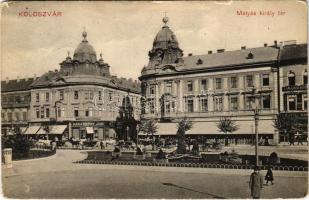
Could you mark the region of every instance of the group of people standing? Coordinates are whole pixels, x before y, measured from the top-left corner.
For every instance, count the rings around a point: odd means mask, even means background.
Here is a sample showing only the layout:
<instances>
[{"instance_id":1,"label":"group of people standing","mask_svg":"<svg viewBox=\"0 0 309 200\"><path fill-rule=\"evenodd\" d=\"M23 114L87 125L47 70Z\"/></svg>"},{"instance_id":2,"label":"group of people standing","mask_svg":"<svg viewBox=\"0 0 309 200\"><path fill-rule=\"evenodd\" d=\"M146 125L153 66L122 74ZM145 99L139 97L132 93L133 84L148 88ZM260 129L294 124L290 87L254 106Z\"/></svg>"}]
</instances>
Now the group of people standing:
<instances>
[{"instance_id":1,"label":"group of people standing","mask_svg":"<svg viewBox=\"0 0 309 200\"><path fill-rule=\"evenodd\" d=\"M260 173L260 169L257 165L254 169L254 171L251 175L250 177L249 186L251 191L251 195L253 199L257 199L260 198L261 194L261 191L263 187L264 182L264 178L263 177ZM267 172L265 176L266 184L267 186L270 181L271 185L275 184L273 183L274 179L271 166L269 166L267 170Z\"/></svg>"}]
</instances>

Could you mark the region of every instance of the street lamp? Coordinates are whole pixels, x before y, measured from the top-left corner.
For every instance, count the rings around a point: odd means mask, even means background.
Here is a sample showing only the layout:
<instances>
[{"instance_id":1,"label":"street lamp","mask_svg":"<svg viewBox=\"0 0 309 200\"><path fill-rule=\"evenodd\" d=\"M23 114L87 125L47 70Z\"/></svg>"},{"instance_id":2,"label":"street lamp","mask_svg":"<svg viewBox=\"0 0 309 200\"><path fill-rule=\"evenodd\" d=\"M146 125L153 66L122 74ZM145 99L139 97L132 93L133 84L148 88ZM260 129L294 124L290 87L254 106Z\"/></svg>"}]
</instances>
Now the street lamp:
<instances>
[{"instance_id":1,"label":"street lamp","mask_svg":"<svg viewBox=\"0 0 309 200\"><path fill-rule=\"evenodd\" d=\"M254 113L254 117L255 135L255 152L256 162L256 166L259 166L259 162L258 145L259 145L258 142L259 137L258 136L258 127L259 115L260 109L258 107L258 100L260 97L256 91L256 88L254 87L252 88L251 105L253 106L251 106Z\"/></svg>"}]
</instances>

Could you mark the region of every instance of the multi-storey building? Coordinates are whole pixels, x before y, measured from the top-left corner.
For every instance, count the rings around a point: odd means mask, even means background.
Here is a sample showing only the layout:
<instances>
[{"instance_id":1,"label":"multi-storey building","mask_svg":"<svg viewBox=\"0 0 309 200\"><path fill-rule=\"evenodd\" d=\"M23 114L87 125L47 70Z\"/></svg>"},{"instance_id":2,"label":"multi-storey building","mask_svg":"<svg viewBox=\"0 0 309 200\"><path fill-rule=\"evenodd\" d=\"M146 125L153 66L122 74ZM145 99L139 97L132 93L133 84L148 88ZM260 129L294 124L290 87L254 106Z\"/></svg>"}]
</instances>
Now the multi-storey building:
<instances>
[{"instance_id":1,"label":"multi-storey building","mask_svg":"<svg viewBox=\"0 0 309 200\"><path fill-rule=\"evenodd\" d=\"M289 141L290 138L295 136L298 133L305 140L307 136L308 112L308 103L307 86L308 82L307 67L307 44L302 44L298 45L293 41L289 41L282 44L279 55L279 69L280 79L279 83L280 91L280 113L281 117L295 120L296 125L301 125L304 127L300 127L301 132L296 130L291 132L286 131L282 131L280 134L281 141Z\"/></svg>"},{"instance_id":2,"label":"multi-storey building","mask_svg":"<svg viewBox=\"0 0 309 200\"><path fill-rule=\"evenodd\" d=\"M276 40L272 46L265 44L261 47L248 49L244 46L239 50L231 51L227 51L220 49L215 52L210 51L204 55L194 55L190 54L186 57L184 57L181 49L175 35L167 25L168 18L163 18L164 25L155 37L152 50L149 53L149 64L142 69L142 74L140 78L142 82L142 94L144 98L143 113L142 117L146 119L157 119L159 123L158 135L175 135L177 131L176 124L182 117L188 117L193 123L193 128L186 133L189 135L194 135L203 136L207 138L219 139L224 137L225 135L219 131L217 125L221 117L226 116L230 117L238 125L239 129L232 133L228 134L231 143L252 143L254 139L254 120L252 106L252 101L253 89L257 94L259 110L259 133L260 137L272 139L274 143L278 142L279 136L273 125L279 111L278 62L278 57L280 48Z\"/></svg>"},{"instance_id":3,"label":"multi-storey building","mask_svg":"<svg viewBox=\"0 0 309 200\"><path fill-rule=\"evenodd\" d=\"M110 66L102 60L102 53L98 60L94 49L89 43L87 39L87 33L83 31L83 39L74 52L73 58L70 57L69 52L65 60L60 65L60 70L50 71L46 73L31 83L27 88L27 106L28 112L27 121L29 125L27 129L24 133L29 135L48 134L61 136L64 132L64 137L79 139L82 137L103 139L107 137L114 137L115 133L115 121L119 113L119 109L122 105L124 97L129 97L133 108L133 112L135 119L139 119L140 91L140 84L132 79L118 78L110 74Z\"/></svg>"},{"instance_id":4,"label":"multi-storey building","mask_svg":"<svg viewBox=\"0 0 309 200\"><path fill-rule=\"evenodd\" d=\"M2 134L9 134L13 132L15 127L17 127L24 131L28 125L28 115L30 104L30 87L31 83L36 79L34 78L26 78L28 79L23 79L9 80L1 81L1 114Z\"/></svg>"}]
</instances>

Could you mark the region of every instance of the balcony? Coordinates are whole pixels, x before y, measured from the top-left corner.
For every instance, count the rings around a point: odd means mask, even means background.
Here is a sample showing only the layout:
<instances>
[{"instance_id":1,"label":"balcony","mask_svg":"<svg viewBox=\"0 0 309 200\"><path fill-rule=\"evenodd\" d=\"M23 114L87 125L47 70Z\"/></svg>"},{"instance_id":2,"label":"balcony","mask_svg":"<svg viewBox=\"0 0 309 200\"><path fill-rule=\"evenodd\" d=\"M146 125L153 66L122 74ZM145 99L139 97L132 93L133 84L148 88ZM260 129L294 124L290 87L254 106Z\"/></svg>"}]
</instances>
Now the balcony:
<instances>
[{"instance_id":1,"label":"balcony","mask_svg":"<svg viewBox=\"0 0 309 200\"><path fill-rule=\"evenodd\" d=\"M307 85L295 85L293 86L288 86L282 87L282 91L284 92L285 91L301 91L305 90L306 92L307 88Z\"/></svg>"}]
</instances>

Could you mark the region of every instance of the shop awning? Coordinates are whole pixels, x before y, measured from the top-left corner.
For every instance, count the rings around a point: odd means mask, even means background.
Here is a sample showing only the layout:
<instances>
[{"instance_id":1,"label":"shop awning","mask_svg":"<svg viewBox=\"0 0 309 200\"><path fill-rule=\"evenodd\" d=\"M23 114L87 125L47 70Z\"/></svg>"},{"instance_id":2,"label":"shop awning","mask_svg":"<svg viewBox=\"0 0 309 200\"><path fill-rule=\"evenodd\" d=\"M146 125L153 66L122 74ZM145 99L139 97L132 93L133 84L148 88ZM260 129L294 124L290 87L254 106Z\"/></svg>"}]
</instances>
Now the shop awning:
<instances>
[{"instance_id":1,"label":"shop awning","mask_svg":"<svg viewBox=\"0 0 309 200\"><path fill-rule=\"evenodd\" d=\"M49 126L49 134L63 134L64 130L66 129L67 125L51 125L53 126Z\"/></svg>"},{"instance_id":2,"label":"shop awning","mask_svg":"<svg viewBox=\"0 0 309 200\"><path fill-rule=\"evenodd\" d=\"M177 131L177 123L160 123L156 124L158 125L157 135L176 135Z\"/></svg>"},{"instance_id":3,"label":"shop awning","mask_svg":"<svg viewBox=\"0 0 309 200\"><path fill-rule=\"evenodd\" d=\"M23 133L28 135L35 134L36 134L40 128L40 126L29 126L25 132Z\"/></svg>"},{"instance_id":4,"label":"shop awning","mask_svg":"<svg viewBox=\"0 0 309 200\"><path fill-rule=\"evenodd\" d=\"M94 130L93 127L86 127L86 130L87 134L94 134Z\"/></svg>"},{"instance_id":5,"label":"shop awning","mask_svg":"<svg viewBox=\"0 0 309 200\"><path fill-rule=\"evenodd\" d=\"M48 133L45 131L43 126L42 125L36 134L39 135L44 135Z\"/></svg>"},{"instance_id":6,"label":"shop awning","mask_svg":"<svg viewBox=\"0 0 309 200\"><path fill-rule=\"evenodd\" d=\"M20 127L20 133L23 134L25 133L28 127Z\"/></svg>"}]
</instances>

